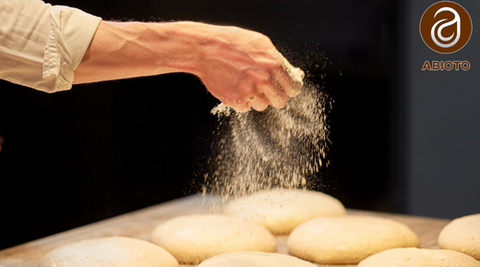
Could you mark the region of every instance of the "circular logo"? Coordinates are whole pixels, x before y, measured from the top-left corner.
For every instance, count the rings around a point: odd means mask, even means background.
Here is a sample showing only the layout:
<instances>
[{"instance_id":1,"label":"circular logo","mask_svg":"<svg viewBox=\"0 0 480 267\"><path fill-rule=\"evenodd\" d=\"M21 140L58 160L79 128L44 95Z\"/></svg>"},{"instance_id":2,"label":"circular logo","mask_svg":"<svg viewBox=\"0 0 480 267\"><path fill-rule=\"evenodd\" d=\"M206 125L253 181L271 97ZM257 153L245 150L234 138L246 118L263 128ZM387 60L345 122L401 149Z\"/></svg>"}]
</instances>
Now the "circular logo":
<instances>
[{"instance_id":1,"label":"circular logo","mask_svg":"<svg viewBox=\"0 0 480 267\"><path fill-rule=\"evenodd\" d=\"M450 54L458 51L464 47L468 42L472 34L473 25L469 14L463 7L456 3L449 1L441 1L430 6L424 13L420 21L420 34L425 44L434 51L443 54Z\"/></svg>"}]
</instances>

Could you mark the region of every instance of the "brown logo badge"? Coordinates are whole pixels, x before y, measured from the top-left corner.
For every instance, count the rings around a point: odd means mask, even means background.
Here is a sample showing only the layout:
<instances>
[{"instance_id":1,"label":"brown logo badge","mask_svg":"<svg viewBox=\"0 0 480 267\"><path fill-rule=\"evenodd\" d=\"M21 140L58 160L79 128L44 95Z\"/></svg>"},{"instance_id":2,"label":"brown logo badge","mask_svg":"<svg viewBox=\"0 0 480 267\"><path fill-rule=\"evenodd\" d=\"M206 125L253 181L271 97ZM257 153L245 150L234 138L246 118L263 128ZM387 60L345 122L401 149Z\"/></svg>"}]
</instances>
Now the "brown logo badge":
<instances>
[{"instance_id":1,"label":"brown logo badge","mask_svg":"<svg viewBox=\"0 0 480 267\"><path fill-rule=\"evenodd\" d=\"M470 16L464 8L458 4L450 1L441 1L430 6L424 13L420 22L420 34L425 44L434 51L443 54L450 54L458 51L466 45L471 37L473 26Z\"/></svg>"}]
</instances>

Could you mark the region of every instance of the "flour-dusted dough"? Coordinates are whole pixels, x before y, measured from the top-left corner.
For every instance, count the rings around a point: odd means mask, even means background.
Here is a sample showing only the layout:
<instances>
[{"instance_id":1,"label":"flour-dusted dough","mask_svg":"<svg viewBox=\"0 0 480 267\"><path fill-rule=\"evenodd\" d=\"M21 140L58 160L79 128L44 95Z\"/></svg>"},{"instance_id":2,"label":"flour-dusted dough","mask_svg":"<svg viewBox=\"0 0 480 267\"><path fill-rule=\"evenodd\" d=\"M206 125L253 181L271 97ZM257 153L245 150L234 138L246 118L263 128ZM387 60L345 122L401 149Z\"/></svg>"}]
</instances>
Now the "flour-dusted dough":
<instances>
[{"instance_id":1,"label":"flour-dusted dough","mask_svg":"<svg viewBox=\"0 0 480 267\"><path fill-rule=\"evenodd\" d=\"M455 251L434 249L403 248L397 248L384 251L369 257L361 262L357 267L480 267L480 262L469 256Z\"/></svg>"},{"instance_id":2,"label":"flour-dusted dough","mask_svg":"<svg viewBox=\"0 0 480 267\"><path fill-rule=\"evenodd\" d=\"M455 219L446 226L444 228L439 235L438 242L441 248L453 250L465 253L479 260L480 260L480 214L474 214Z\"/></svg>"},{"instance_id":3,"label":"flour-dusted dough","mask_svg":"<svg viewBox=\"0 0 480 267\"><path fill-rule=\"evenodd\" d=\"M242 251L238 252L232 252L219 255L211 258L201 263L198 267L238 267L242 266L249 267L317 267L313 264L308 262L291 256L275 253L269 253L250 251L248 252Z\"/></svg>"},{"instance_id":4,"label":"flour-dusted dough","mask_svg":"<svg viewBox=\"0 0 480 267\"><path fill-rule=\"evenodd\" d=\"M105 238L91 239L65 244L54 249L44 256L40 262L38 267L176 267L179 265L175 258L162 248L148 242L138 239L122 237L109 237Z\"/></svg>"},{"instance_id":5,"label":"flour-dusted dough","mask_svg":"<svg viewBox=\"0 0 480 267\"><path fill-rule=\"evenodd\" d=\"M341 216L346 215L346 210L339 200L320 192L297 189L273 189L259 192L233 200L227 203L224 209L223 213L229 215L237 216L256 221L258 223L263 225L275 234L286 234L290 232L298 225L310 219L318 217L335 216Z\"/></svg>"},{"instance_id":6,"label":"flour-dusted dough","mask_svg":"<svg viewBox=\"0 0 480 267\"><path fill-rule=\"evenodd\" d=\"M343 217L317 218L308 221L295 228L290 235L287 242L290 253L298 257L320 263L338 264L345 263L357 263L371 255L388 249L400 247L414 247L419 246L419 240L416 234L404 224L388 219L376 217L362 216L341 216Z\"/></svg>"},{"instance_id":7,"label":"flour-dusted dough","mask_svg":"<svg viewBox=\"0 0 480 267\"><path fill-rule=\"evenodd\" d=\"M264 227L253 222L238 218L222 215L206 214L204 215L193 215L176 217L166 221L155 228L151 235L151 241L156 244L164 248L169 252L178 260L185 263L198 263L206 259L219 254L235 251L250 251L254 250L258 251L271 252L275 250L276 242L272 234Z\"/></svg>"}]
</instances>

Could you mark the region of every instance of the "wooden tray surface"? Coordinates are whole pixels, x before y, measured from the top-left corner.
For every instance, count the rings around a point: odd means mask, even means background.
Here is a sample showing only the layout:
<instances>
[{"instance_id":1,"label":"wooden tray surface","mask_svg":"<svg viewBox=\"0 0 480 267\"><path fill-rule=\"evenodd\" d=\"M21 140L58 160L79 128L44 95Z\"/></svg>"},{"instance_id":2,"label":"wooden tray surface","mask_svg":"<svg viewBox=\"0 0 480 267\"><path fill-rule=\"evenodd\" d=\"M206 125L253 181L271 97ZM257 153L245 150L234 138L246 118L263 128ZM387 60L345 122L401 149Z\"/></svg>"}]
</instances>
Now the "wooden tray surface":
<instances>
[{"instance_id":1,"label":"wooden tray surface","mask_svg":"<svg viewBox=\"0 0 480 267\"><path fill-rule=\"evenodd\" d=\"M164 203L140 210L115 217L67 231L23 244L0 251L0 267L36 267L43 256L51 250L59 245L84 239L114 236L120 236L131 237L149 241L149 236L154 227L160 223L172 217L197 213L210 213L212 205L218 205L213 197L204 197L193 195ZM407 225L419 235L422 248L438 248L437 239L438 235L442 229L450 220L384 213L367 211L353 210L349 209L348 213L352 215L364 215L375 216L394 219ZM287 236L277 236L277 253L289 254L286 245ZM337 265L343 267L354 266L356 265Z\"/></svg>"}]
</instances>

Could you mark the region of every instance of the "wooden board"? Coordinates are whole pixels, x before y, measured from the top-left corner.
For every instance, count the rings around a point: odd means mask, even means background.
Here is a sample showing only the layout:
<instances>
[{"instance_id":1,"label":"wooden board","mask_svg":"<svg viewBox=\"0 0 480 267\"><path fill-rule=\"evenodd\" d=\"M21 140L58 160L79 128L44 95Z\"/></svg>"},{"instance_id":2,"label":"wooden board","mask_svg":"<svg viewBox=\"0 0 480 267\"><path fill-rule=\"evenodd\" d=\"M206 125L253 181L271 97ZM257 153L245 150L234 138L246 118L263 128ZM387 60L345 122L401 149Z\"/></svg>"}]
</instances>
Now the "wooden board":
<instances>
[{"instance_id":1,"label":"wooden board","mask_svg":"<svg viewBox=\"0 0 480 267\"><path fill-rule=\"evenodd\" d=\"M149 240L149 236L154 227L158 224L170 218L177 216L198 213L209 213L212 209L212 205L218 205L218 203L213 197L189 196L140 210L81 227L40 239L0 251L0 267L36 267L43 256L56 246L84 239L113 236L121 236L137 238L144 240ZM437 237L441 230L450 220L410 216L357 210L348 210L348 214L377 216L381 217L390 218L404 223L419 235L421 242L421 247L426 248L438 248ZM277 252L280 253L288 254L286 243L287 236L277 236ZM356 265L338 265L344 267Z\"/></svg>"}]
</instances>

